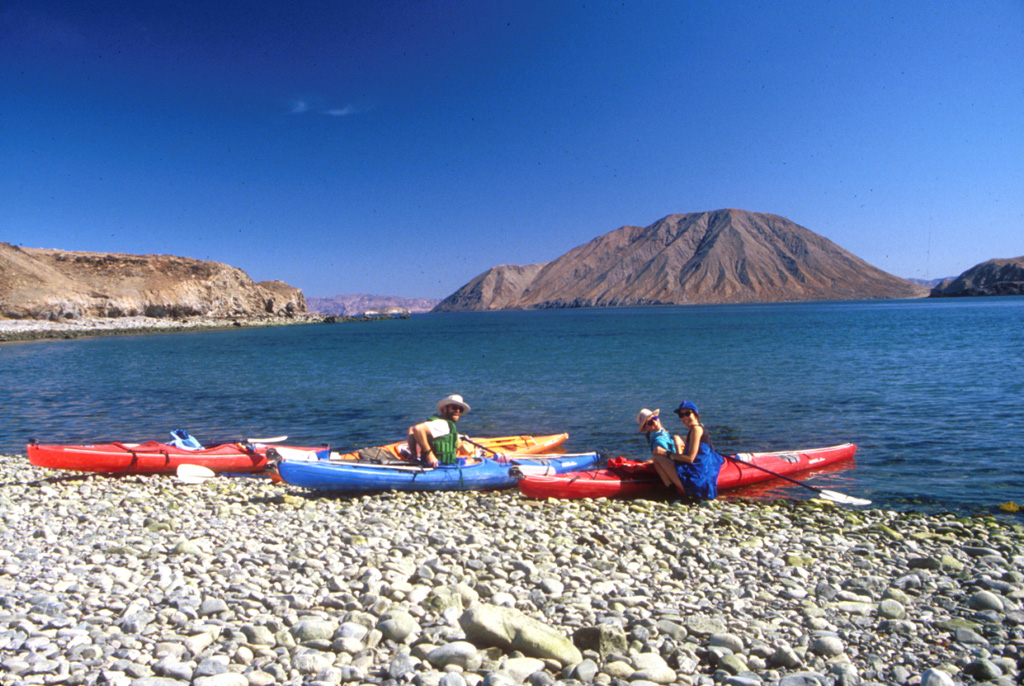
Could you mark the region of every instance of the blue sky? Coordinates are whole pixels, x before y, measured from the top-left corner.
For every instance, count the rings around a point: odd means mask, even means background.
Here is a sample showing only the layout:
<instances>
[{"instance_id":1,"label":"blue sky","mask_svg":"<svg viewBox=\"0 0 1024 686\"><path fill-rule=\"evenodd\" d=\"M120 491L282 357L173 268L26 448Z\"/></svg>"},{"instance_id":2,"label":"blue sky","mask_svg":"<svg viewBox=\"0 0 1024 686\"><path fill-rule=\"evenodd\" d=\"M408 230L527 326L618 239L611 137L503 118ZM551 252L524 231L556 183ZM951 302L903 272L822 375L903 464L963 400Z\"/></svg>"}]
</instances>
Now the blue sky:
<instances>
[{"instance_id":1,"label":"blue sky","mask_svg":"<svg viewBox=\"0 0 1024 686\"><path fill-rule=\"evenodd\" d=\"M494 264L544 262L620 225L649 225L667 214L733 208L784 215L892 274L919 279L955 275L984 260L1024 255L1024 4L1017 0L945 2L697 1L459 3L444 1L174 2L5 0L0 12L0 240L27 247L180 255L231 263L257 280L282 279L313 297L355 292L442 298Z\"/></svg>"}]
</instances>

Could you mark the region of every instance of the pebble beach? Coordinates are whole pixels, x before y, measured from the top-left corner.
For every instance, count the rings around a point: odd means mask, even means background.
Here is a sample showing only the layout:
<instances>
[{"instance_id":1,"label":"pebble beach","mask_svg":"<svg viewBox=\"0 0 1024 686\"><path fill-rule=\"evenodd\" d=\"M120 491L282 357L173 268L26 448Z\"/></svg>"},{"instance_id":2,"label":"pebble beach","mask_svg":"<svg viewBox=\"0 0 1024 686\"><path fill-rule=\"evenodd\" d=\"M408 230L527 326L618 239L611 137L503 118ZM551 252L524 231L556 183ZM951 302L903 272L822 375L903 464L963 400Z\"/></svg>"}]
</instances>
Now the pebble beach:
<instances>
[{"instance_id":1,"label":"pebble beach","mask_svg":"<svg viewBox=\"0 0 1024 686\"><path fill-rule=\"evenodd\" d=\"M668 501L531 501L514 492L386 494L348 498L323 497L265 479L219 477L188 485L171 476L108 477L38 469L14 454L0 459L0 684L78 684L235 686L363 684L433 686L721 684L748 685L1017 683L1024 651L1024 528L1010 517L968 517L843 508L817 501L719 501L697 505Z\"/></svg>"}]
</instances>

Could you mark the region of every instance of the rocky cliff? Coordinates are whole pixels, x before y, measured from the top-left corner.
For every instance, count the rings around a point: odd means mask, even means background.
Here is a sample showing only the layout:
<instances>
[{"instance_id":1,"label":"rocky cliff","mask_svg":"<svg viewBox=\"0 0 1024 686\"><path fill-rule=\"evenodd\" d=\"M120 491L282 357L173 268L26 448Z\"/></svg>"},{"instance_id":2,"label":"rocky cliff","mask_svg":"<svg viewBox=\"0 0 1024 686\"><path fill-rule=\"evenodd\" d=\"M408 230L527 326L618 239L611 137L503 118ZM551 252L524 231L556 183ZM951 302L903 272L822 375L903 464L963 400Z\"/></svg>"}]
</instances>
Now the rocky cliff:
<instances>
[{"instance_id":1,"label":"rocky cliff","mask_svg":"<svg viewBox=\"0 0 1024 686\"><path fill-rule=\"evenodd\" d=\"M1015 258L989 260L973 267L954 279L948 279L937 285L931 292L930 297L948 297L1006 295L1024 295L1024 256Z\"/></svg>"},{"instance_id":2,"label":"rocky cliff","mask_svg":"<svg viewBox=\"0 0 1024 686\"><path fill-rule=\"evenodd\" d=\"M525 266L498 266L480 275L441 302L434 311L447 311L720 303L730 303L924 297L929 289L881 271L814 232L779 216L729 209L720 211L670 215L647 227L625 226L597 238L548 263Z\"/></svg>"},{"instance_id":3,"label":"rocky cliff","mask_svg":"<svg viewBox=\"0 0 1024 686\"><path fill-rule=\"evenodd\" d=\"M0 318L61 320L85 317L122 317L131 316L170 317L198 316L221 317L299 314L307 311L302 291L279 281L256 283L241 270L220 263L165 255L135 255L112 253L73 252L56 250L23 248L0 242Z\"/></svg>"}]
</instances>

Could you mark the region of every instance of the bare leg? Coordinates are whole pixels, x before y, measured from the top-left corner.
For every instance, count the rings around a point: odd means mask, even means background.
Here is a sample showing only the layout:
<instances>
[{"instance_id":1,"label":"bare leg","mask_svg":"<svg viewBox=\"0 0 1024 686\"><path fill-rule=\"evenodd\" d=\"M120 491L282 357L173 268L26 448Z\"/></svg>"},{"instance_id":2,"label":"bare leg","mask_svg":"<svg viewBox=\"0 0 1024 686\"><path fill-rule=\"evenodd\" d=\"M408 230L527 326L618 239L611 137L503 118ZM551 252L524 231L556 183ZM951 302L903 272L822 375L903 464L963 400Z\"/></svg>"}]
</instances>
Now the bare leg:
<instances>
[{"instance_id":1,"label":"bare leg","mask_svg":"<svg viewBox=\"0 0 1024 686\"><path fill-rule=\"evenodd\" d=\"M654 465L656 473L661 480L663 485L670 488L673 485L670 478L666 472L665 467L661 460L657 457L653 457L652 461Z\"/></svg>"},{"instance_id":2,"label":"bare leg","mask_svg":"<svg viewBox=\"0 0 1024 686\"><path fill-rule=\"evenodd\" d=\"M655 455L653 459L656 468L664 484L668 487L674 487L679 494L684 494L685 490L676 470L675 463L671 458L663 455Z\"/></svg>"},{"instance_id":3,"label":"bare leg","mask_svg":"<svg viewBox=\"0 0 1024 686\"><path fill-rule=\"evenodd\" d=\"M419 458L419 448L417 444L414 432L415 427L409 427L407 431L407 438L409 457L410 461L417 461Z\"/></svg>"}]
</instances>

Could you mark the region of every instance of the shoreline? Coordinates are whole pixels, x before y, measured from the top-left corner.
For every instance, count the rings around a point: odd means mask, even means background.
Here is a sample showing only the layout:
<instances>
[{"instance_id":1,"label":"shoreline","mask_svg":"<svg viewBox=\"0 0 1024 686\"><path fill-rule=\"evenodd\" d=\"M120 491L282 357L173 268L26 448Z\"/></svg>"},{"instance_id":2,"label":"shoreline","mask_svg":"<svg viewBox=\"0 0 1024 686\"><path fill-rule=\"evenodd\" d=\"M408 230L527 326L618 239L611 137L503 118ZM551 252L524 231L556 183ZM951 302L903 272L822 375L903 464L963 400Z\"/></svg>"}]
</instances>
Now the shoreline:
<instances>
[{"instance_id":1,"label":"shoreline","mask_svg":"<svg viewBox=\"0 0 1024 686\"><path fill-rule=\"evenodd\" d=\"M666 685L847 684L949 685L958 682L1015 683L1024 659L1024 525L994 518L845 509L813 501L719 501L697 505L649 501L533 501L512 492L389 493L347 498L327 497L263 479L219 477L188 486L171 476L107 477L34 468L20 455L0 456L0 682L82 685L144 683L249 686L290 683L444 686Z\"/></svg>"},{"instance_id":2,"label":"shoreline","mask_svg":"<svg viewBox=\"0 0 1024 686\"><path fill-rule=\"evenodd\" d=\"M17 319L0 319L0 344L7 342L49 340L61 340L102 336L204 331L327 323L375 321L386 317L337 316L312 313L305 313L291 316L246 316L215 318L199 316L174 319L141 316L112 318L86 318L60 321Z\"/></svg>"}]
</instances>

